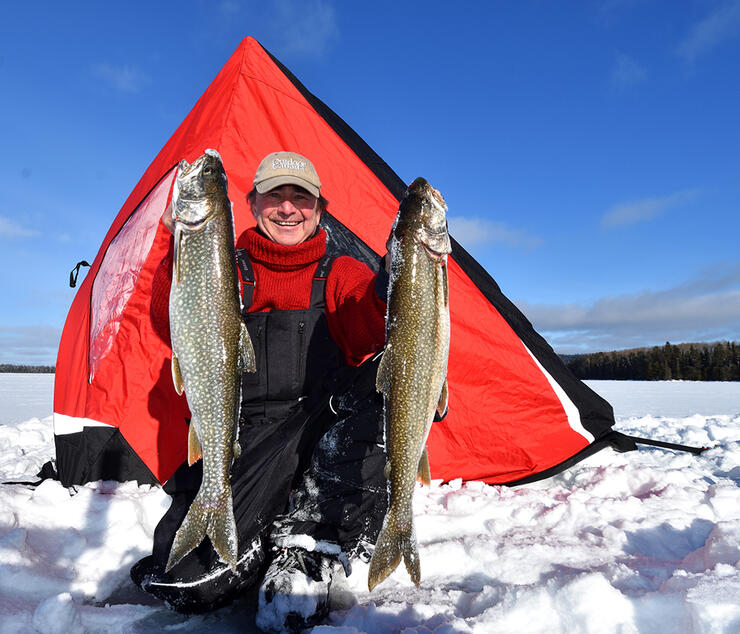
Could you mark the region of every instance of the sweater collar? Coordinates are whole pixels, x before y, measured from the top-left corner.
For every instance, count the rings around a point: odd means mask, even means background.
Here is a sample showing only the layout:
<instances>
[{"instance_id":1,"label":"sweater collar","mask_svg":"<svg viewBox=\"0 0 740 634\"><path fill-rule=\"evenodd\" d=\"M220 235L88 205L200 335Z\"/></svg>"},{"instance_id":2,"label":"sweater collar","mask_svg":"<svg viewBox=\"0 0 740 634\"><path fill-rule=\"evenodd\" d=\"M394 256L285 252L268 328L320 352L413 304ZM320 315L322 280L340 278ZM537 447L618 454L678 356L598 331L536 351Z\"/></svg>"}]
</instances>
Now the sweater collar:
<instances>
[{"instance_id":1,"label":"sweater collar","mask_svg":"<svg viewBox=\"0 0 740 634\"><path fill-rule=\"evenodd\" d=\"M326 232L320 228L313 237L297 245L280 245L266 237L254 227L247 230L243 235L243 244L252 260L258 262L271 268L292 269L300 268L317 261L324 255L326 248Z\"/></svg>"}]
</instances>

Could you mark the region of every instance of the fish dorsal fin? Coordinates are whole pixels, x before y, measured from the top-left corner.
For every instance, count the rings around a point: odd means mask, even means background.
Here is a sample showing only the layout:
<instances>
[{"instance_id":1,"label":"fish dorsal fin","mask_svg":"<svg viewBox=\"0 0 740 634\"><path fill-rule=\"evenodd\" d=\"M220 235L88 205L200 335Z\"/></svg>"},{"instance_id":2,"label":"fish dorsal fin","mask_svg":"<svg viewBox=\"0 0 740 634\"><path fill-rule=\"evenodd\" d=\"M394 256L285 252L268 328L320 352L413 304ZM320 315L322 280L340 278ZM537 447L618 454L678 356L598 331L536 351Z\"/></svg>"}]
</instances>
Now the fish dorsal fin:
<instances>
[{"instance_id":1,"label":"fish dorsal fin","mask_svg":"<svg viewBox=\"0 0 740 634\"><path fill-rule=\"evenodd\" d=\"M174 387L178 395L182 395L184 388L184 381L181 372L178 359L173 351L173 354L171 364L172 375Z\"/></svg>"},{"instance_id":2,"label":"fish dorsal fin","mask_svg":"<svg viewBox=\"0 0 740 634\"><path fill-rule=\"evenodd\" d=\"M192 419L189 426L188 443L188 464L190 466L200 459L201 459L203 454L200 440L197 434L196 427Z\"/></svg>"},{"instance_id":3,"label":"fish dorsal fin","mask_svg":"<svg viewBox=\"0 0 740 634\"><path fill-rule=\"evenodd\" d=\"M444 417L447 411L448 405L448 385L446 377L443 382L442 388L436 409L437 412L440 418Z\"/></svg>"},{"instance_id":4,"label":"fish dorsal fin","mask_svg":"<svg viewBox=\"0 0 740 634\"><path fill-rule=\"evenodd\" d=\"M376 379L376 389L387 397L390 395L391 373L391 347L388 343L383 353L378 367Z\"/></svg>"},{"instance_id":5,"label":"fish dorsal fin","mask_svg":"<svg viewBox=\"0 0 740 634\"><path fill-rule=\"evenodd\" d=\"M427 450L425 445L419 462L417 475L417 479L424 484L431 487L431 480L430 469Z\"/></svg>"},{"instance_id":6,"label":"fish dorsal fin","mask_svg":"<svg viewBox=\"0 0 740 634\"><path fill-rule=\"evenodd\" d=\"M239 358L238 363L239 371L242 372L247 371L252 373L256 372L256 357L252 341L245 324L242 321L240 325L239 346Z\"/></svg>"}]
</instances>

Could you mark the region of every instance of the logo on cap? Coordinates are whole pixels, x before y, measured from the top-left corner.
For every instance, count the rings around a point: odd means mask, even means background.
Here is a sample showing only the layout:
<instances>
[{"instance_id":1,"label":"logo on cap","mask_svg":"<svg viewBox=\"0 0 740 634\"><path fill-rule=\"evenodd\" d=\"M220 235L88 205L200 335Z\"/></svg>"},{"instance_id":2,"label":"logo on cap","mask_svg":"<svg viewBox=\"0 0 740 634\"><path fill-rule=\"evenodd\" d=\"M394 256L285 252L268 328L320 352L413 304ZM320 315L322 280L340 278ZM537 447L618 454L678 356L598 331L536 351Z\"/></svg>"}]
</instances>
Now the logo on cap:
<instances>
[{"instance_id":1,"label":"logo on cap","mask_svg":"<svg viewBox=\"0 0 740 634\"><path fill-rule=\"evenodd\" d=\"M272 161L272 169L288 169L305 171L306 167L306 162L297 160L293 158L282 159L275 156Z\"/></svg>"}]
</instances>

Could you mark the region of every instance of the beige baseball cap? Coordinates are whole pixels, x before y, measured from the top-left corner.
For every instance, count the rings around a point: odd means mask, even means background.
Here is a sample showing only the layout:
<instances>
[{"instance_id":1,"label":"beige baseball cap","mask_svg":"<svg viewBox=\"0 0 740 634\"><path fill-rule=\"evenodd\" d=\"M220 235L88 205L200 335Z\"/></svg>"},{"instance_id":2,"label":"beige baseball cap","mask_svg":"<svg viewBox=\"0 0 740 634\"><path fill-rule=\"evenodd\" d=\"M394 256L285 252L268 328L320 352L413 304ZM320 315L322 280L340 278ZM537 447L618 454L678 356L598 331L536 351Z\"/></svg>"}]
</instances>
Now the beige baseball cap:
<instances>
[{"instance_id":1,"label":"beige baseball cap","mask_svg":"<svg viewBox=\"0 0 740 634\"><path fill-rule=\"evenodd\" d=\"M261 162L255 174L253 184L258 193L263 194L277 187L288 184L296 185L303 188L313 195L319 198L321 184L313 164L306 158L299 154L292 152L283 151L269 154Z\"/></svg>"}]
</instances>

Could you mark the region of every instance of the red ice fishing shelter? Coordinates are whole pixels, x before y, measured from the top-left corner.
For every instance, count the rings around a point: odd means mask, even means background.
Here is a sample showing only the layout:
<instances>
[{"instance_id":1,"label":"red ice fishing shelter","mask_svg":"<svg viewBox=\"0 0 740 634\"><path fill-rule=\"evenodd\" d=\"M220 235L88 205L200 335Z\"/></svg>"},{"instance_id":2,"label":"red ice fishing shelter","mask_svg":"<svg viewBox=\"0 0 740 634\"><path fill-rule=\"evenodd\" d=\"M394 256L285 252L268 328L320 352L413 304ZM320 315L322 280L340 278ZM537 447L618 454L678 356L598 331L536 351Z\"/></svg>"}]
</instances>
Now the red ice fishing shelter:
<instances>
[{"instance_id":1,"label":"red ice fishing shelter","mask_svg":"<svg viewBox=\"0 0 740 634\"><path fill-rule=\"evenodd\" d=\"M210 147L219 151L227 173L237 237L254 223L245 200L259 160L271 151L292 150L311 158L322 180L322 192L331 202L326 232L375 267L406 186L396 174L344 121L312 94L254 39L246 37L151 164L118 213L72 303L62 335L56 367L54 425L58 475L65 485L101 479L165 482L186 457L186 404L175 392L171 380L169 343L155 333L150 315L153 273L168 249L170 235L159 220L167 204L176 166L182 158L192 161ZM495 281L453 238L453 251L449 261L451 340L448 374L450 409L444 421L433 425L428 442L432 478L518 483L551 475L611 442L612 407L572 375L518 309L501 292Z\"/></svg>"}]
</instances>

